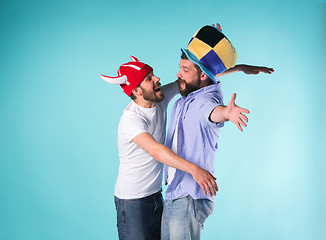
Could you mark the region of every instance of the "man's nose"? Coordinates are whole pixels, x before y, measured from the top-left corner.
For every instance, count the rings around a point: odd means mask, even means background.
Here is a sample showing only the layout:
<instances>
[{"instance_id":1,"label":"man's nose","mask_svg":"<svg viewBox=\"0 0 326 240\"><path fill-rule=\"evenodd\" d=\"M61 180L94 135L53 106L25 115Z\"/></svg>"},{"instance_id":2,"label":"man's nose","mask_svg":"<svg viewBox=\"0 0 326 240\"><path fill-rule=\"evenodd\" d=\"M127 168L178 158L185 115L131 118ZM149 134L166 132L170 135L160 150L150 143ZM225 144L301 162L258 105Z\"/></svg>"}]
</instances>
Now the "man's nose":
<instances>
[{"instance_id":1,"label":"man's nose","mask_svg":"<svg viewBox=\"0 0 326 240\"><path fill-rule=\"evenodd\" d=\"M181 78L181 74L180 71L181 71L180 69L176 75L178 78Z\"/></svg>"}]
</instances>

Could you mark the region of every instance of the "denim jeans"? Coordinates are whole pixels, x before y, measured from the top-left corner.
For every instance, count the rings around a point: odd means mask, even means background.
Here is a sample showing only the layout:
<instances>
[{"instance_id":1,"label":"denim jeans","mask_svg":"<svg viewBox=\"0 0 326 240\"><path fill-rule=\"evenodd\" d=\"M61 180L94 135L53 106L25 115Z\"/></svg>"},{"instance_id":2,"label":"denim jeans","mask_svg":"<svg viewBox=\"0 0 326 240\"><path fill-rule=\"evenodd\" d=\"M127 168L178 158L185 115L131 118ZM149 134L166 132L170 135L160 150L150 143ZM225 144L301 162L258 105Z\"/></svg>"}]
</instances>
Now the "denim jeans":
<instances>
[{"instance_id":1,"label":"denim jeans","mask_svg":"<svg viewBox=\"0 0 326 240\"><path fill-rule=\"evenodd\" d=\"M163 211L162 221L161 240L199 240L200 238L201 231L203 228L203 224L209 215L213 212L214 204L212 201L205 199L198 199L196 200L189 196L174 200L165 200L164 210Z\"/></svg>"},{"instance_id":2,"label":"denim jeans","mask_svg":"<svg viewBox=\"0 0 326 240\"><path fill-rule=\"evenodd\" d=\"M161 231L161 220L163 208L163 200L161 192L158 192L154 194L143 198L135 199L120 199L115 196L115 202L117 213L117 224L119 239L122 240L132 239L133 240L153 240L160 239Z\"/></svg>"}]
</instances>

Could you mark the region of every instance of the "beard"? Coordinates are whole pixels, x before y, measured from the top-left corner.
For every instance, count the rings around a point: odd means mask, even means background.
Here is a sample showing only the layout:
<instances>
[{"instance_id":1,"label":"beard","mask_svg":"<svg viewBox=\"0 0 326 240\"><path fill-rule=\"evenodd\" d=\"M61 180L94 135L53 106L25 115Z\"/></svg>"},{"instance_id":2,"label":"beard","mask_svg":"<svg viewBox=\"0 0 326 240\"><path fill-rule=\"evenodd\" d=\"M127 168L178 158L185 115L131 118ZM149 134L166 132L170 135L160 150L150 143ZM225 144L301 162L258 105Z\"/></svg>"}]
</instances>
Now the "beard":
<instances>
[{"instance_id":1,"label":"beard","mask_svg":"<svg viewBox=\"0 0 326 240\"><path fill-rule=\"evenodd\" d=\"M164 95L161 91L157 92L154 88L153 91L148 91L141 87L140 87L142 90L144 100L151 101L157 103L163 101L165 96Z\"/></svg>"},{"instance_id":2,"label":"beard","mask_svg":"<svg viewBox=\"0 0 326 240\"><path fill-rule=\"evenodd\" d=\"M183 97L187 97L190 93L199 89L200 89L199 86L198 86L191 84L187 83L183 80L179 78L177 80L177 85L178 83L180 93ZM181 84L184 84L185 86L185 87L182 91L181 88Z\"/></svg>"}]
</instances>

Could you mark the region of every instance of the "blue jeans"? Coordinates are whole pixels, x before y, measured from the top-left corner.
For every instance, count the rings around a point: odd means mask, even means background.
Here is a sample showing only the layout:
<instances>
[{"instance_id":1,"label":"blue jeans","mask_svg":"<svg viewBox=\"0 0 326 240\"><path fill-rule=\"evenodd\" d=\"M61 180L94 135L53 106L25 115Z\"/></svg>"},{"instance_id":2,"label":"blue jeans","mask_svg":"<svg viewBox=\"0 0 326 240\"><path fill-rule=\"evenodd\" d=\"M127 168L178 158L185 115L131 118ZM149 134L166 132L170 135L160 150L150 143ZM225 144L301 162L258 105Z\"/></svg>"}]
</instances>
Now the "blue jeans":
<instances>
[{"instance_id":1,"label":"blue jeans","mask_svg":"<svg viewBox=\"0 0 326 240\"><path fill-rule=\"evenodd\" d=\"M163 200L161 192L158 192L154 194L143 198L135 199L120 199L115 196L115 204L117 212L117 225L119 237L120 240L125 240L129 239L138 240L160 240L161 230L161 219L163 208Z\"/></svg>"},{"instance_id":2,"label":"blue jeans","mask_svg":"<svg viewBox=\"0 0 326 240\"><path fill-rule=\"evenodd\" d=\"M201 230L203 229L203 224L209 215L213 212L214 204L212 201L205 199L198 199L196 200L189 196L174 200L165 200L164 210L163 211L162 223L161 240L196 240L200 239Z\"/></svg>"}]
</instances>

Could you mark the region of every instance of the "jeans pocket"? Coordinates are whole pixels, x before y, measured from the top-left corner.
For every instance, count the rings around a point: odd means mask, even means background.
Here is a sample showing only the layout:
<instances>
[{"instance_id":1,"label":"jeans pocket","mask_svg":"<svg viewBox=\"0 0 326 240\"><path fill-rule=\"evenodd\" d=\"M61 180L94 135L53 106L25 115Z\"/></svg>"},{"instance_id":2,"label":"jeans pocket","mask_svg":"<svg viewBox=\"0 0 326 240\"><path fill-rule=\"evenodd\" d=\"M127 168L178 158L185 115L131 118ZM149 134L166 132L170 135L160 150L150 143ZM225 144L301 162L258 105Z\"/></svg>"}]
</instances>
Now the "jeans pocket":
<instances>
[{"instance_id":1,"label":"jeans pocket","mask_svg":"<svg viewBox=\"0 0 326 240\"><path fill-rule=\"evenodd\" d=\"M199 200L195 200L195 216L197 220L200 224L203 224L207 218L208 216L212 214L214 208L214 204L212 201L205 199L197 199Z\"/></svg>"}]
</instances>

